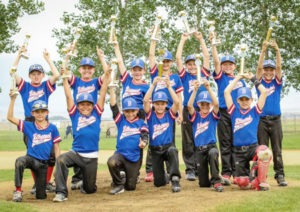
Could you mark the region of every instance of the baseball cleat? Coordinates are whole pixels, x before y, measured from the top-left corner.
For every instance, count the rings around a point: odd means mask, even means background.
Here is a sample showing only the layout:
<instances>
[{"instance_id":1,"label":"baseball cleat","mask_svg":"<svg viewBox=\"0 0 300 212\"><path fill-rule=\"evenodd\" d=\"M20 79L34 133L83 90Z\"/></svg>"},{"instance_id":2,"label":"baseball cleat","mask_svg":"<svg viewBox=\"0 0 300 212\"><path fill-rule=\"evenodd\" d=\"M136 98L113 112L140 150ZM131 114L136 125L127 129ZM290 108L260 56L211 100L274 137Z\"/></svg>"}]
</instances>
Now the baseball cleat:
<instances>
[{"instance_id":1,"label":"baseball cleat","mask_svg":"<svg viewBox=\"0 0 300 212\"><path fill-rule=\"evenodd\" d=\"M13 201L16 202L21 202L22 200L22 192L20 191L14 191L13 196Z\"/></svg>"},{"instance_id":2,"label":"baseball cleat","mask_svg":"<svg viewBox=\"0 0 300 212\"><path fill-rule=\"evenodd\" d=\"M278 175L276 179L279 186L287 186L288 184L285 180L284 176L282 175Z\"/></svg>"},{"instance_id":3,"label":"baseball cleat","mask_svg":"<svg viewBox=\"0 0 300 212\"><path fill-rule=\"evenodd\" d=\"M173 176L171 181L172 187L172 191L175 192L180 192L181 188L179 182L179 177L177 176Z\"/></svg>"},{"instance_id":4,"label":"baseball cleat","mask_svg":"<svg viewBox=\"0 0 300 212\"><path fill-rule=\"evenodd\" d=\"M110 191L109 193L113 195L119 194L124 192L124 186L122 185L113 185L113 187Z\"/></svg>"},{"instance_id":5,"label":"baseball cleat","mask_svg":"<svg viewBox=\"0 0 300 212\"><path fill-rule=\"evenodd\" d=\"M53 200L53 202L62 202L68 200L68 199L65 195L61 193L57 193Z\"/></svg>"}]
</instances>

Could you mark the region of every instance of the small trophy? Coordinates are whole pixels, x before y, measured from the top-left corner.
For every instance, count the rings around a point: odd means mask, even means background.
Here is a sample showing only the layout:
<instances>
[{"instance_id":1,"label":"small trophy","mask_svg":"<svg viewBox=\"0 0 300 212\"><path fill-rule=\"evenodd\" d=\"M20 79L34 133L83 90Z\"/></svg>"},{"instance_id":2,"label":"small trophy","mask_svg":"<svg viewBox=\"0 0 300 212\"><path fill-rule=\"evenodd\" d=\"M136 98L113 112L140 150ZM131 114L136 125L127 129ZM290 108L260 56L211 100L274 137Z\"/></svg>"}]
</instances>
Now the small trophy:
<instances>
[{"instance_id":1,"label":"small trophy","mask_svg":"<svg viewBox=\"0 0 300 212\"><path fill-rule=\"evenodd\" d=\"M198 80L200 84L202 84L201 71L201 62L200 58L201 58L200 54L196 54L195 57L196 57L196 61L195 61L197 69L197 82Z\"/></svg>"},{"instance_id":2,"label":"small trophy","mask_svg":"<svg viewBox=\"0 0 300 212\"><path fill-rule=\"evenodd\" d=\"M240 50L241 54L240 52L241 57L240 66L240 70L239 74L242 75L244 74L244 67L245 59L244 59L246 55L246 52L248 48L246 44L244 43L243 42L240 46Z\"/></svg>"},{"instance_id":3,"label":"small trophy","mask_svg":"<svg viewBox=\"0 0 300 212\"><path fill-rule=\"evenodd\" d=\"M17 70L16 67L12 67L10 71L11 81L11 85L10 90L11 90L13 95L18 95L18 89L16 85L16 83L15 74Z\"/></svg>"},{"instance_id":4,"label":"small trophy","mask_svg":"<svg viewBox=\"0 0 300 212\"><path fill-rule=\"evenodd\" d=\"M217 45L221 44L221 40L218 38L216 38L215 29L215 21L211 20L213 21L209 21L207 22L209 27L209 31L212 35L213 36L212 40L212 44L213 46L217 46Z\"/></svg>"},{"instance_id":5,"label":"small trophy","mask_svg":"<svg viewBox=\"0 0 300 212\"><path fill-rule=\"evenodd\" d=\"M151 39L151 41L158 41L160 40L159 35L159 30L162 18L162 16L158 15L156 17L154 28L152 32Z\"/></svg>"},{"instance_id":6,"label":"small trophy","mask_svg":"<svg viewBox=\"0 0 300 212\"><path fill-rule=\"evenodd\" d=\"M77 53L76 46L79 38L82 32L82 29L80 28L76 28L74 31L74 39L72 43L71 44L71 45L67 54L73 57L77 57Z\"/></svg>"},{"instance_id":7,"label":"small trophy","mask_svg":"<svg viewBox=\"0 0 300 212\"><path fill-rule=\"evenodd\" d=\"M112 58L111 65L111 70L112 68L111 77L111 81L109 85L107 85L111 88L115 88L118 87L118 83L116 79L117 74L118 62L118 61L115 57L113 60Z\"/></svg>"},{"instance_id":8,"label":"small trophy","mask_svg":"<svg viewBox=\"0 0 300 212\"><path fill-rule=\"evenodd\" d=\"M186 13L185 11L180 11L178 15L180 17L181 17L183 23L186 30L186 33L190 34L189 35L193 33L195 30L191 30L191 29L188 22L187 18Z\"/></svg>"},{"instance_id":9,"label":"small trophy","mask_svg":"<svg viewBox=\"0 0 300 212\"><path fill-rule=\"evenodd\" d=\"M163 56L165 52L165 50L163 49L159 49L158 52L159 57L158 68L158 76L161 77L162 77L163 69Z\"/></svg>"},{"instance_id":10,"label":"small trophy","mask_svg":"<svg viewBox=\"0 0 300 212\"><path fill-rule=\"evenodd\" d=\"M268 43L270 41L272 32L274 27L277 20L277 17L275 16L271 16L270 21L270 25L267 33L266 40Z\"/></svg>"},{"instance_id":11,"label":"small trophy","mask_svg":"<svg viewBox=\"0 0 300 212\"><path fill-rule=\"evenodd\" d=\"M109 39L108 43L110 44L114 44L116 41L116 30L115 28L117 17L116 15L112 15L110 19L111 21L111 25L110 30Z\"/></svg>"},{"instance_id":12,"label":"small trophy","mask_svg":"<svg viewBox=\"0 0 300 212\"><path fill-rule=\"evenodd\" d=\"M28 59L29 57L28 53L27 52L27 48L29 40L31 36L30 34L26 34L25 37L23 44L24 48L25 46L26 52L23 52L21 55L21 57L25 58L23 59Z\"/></svg>"}]
</instances>

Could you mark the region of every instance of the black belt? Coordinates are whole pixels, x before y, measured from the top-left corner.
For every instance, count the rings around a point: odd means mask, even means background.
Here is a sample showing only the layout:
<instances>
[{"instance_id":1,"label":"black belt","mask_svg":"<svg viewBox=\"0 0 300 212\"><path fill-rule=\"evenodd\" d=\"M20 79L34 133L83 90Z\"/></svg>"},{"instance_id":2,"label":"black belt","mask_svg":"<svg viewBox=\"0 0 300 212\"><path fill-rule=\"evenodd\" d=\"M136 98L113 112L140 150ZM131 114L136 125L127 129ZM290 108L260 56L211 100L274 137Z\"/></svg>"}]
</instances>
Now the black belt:
<instances>
[{"instance_id":1,"label":"black belt","mask_svg":"<svg viewBox=\"0 0 300 212\"><path fill-rule=\"evenodd\" d=\"M259 145L256 143L254 144L253 144L246 146L234 146L234 150L235 149L239 151L246 151L250 148L257 146Z\"/></svg>"},{"instance_id":2,"label":"black belt","mask_svg":"<svg viewBox=\"0 0 300 212\"><path fill-rule=\"evenodd\" d=\"M275 116L262 116L261 119L268 120L276 120L280 119L281 116L279 115Z\"/></svg>"},{"instance_id":3,"label":"black belt","mask_svg":"<svg viewBox=\"0 0 300 212\"><path fill-rule=\"evenodd\" d=\"M172 142L170 143L165 145L157 146L150 146L150 148L151 150L160 151L168 149L171 145L172 147Z\"/></svg>"},{"instance_id":4,"label":"black belt","mask_svg":"<svg viewBox=\"0 0 300 212\"><path fill-rule=\"evenodd\" d=\"M196 147L197 150L201 151L215 147L216 147L216 144L207 144L209 145L205 145Z\"/></svg>"}]
</instances>

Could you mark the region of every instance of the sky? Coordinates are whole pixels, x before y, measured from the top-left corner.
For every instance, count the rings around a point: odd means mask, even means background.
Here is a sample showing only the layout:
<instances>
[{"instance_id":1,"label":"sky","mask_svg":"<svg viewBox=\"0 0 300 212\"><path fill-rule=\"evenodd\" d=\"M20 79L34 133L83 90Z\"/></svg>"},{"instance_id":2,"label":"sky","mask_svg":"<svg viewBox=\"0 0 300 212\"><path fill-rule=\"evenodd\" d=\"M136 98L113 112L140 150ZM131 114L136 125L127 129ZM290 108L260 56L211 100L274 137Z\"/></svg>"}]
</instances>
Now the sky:
<instances>
[{"instance_id":1,"label":"sky","mask_svg":"<svg viewBox=\"0 0 300 212\"><path fill-rule=\"evenodd\" d=\"M28 60L21 59L18 69L19 75L28 81L28 68L31 64L38 63L42 65L46 71L50 71L49 65L45 62L42 51L46 48L49 52L52 60L59 60L58 50L56 46L56 40L52 36L52 29L56 27L64 27L60 19L64 11L71 12L77 12L74 6L79 0L52 0L50 1L45 1L45 10L39 14L30 16L26 15L19 20L21 31L14 37L15 43L20 45L24 42L25 34L29 33L31 37L28 44L28 51L30 56ZM0 64L2 75L0 78L0 85L2 89L2 93L0 93L0 122L6 119L7 108L9 103L9 95L8 97L11 79L10 81L9 71L15 59L16 54L0 54ZM61 86L57 86L56 91L50 96L49 105L50 116L56 115L68 117L63 89ZM281 104L282 112L300 112L299 104L300 100L300 93L292 89L289 94L281 100ZM15 109L15 116L19 118L23 118L23 109L21 97L18 96ZM103 118L111 118L111 112L108 106L106 106Z\"/></svg>"}]
</instances>

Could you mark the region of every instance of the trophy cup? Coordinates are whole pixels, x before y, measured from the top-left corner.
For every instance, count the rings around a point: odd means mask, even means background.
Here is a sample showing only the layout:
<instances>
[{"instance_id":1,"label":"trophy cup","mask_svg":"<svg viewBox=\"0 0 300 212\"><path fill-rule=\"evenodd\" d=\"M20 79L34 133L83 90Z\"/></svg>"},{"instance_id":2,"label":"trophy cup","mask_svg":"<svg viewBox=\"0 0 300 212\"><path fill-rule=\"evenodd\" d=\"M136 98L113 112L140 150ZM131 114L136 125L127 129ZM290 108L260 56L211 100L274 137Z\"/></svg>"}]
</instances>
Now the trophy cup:
<instances>
[{"instance_id":1,"label":"trophy cup","mask_svg":"<svg viewBox=\"0 0 300 212\"><path fill-rule=\"evenodd\" d=\"M217 46L217 45L221 44L221 40L218 38L216 38L215 29L215 21L211 20L213 21L209 21L207 22L209 27L209 31L212 35L213 36L212 40L212 44L213 46Z\"/></svg>"},{"instance_id":2,"label":"trophy cup","mask_svg":"<svg viewBox=\"0 0 300 212\"><path fill-rule=\"evenodd\" d=\"M183 23L186 30L186 33L190 34L189 35L193 33L195 30L191 30L191 29L188 22L187 18L186 13L185 11L180 11L178 15L180 17L181 17Z\"/></svg>"},{"instance_id":3,"label":"trophy cup","mask_svg":"<svg viewBox=\"0 0 300 212\"><path fill-rule=\"evenodd\" d=\"M29 40L31 36L30 34L26 34L25 37L25 39L23 43L24 48L25 46L26 52L23 52L21 55L21 57L25 58L23 59L28 59L29 57L28 53L27 52L27 48Z\"/></svg>"},{"instance_id":4,"label":"trophy cup","mask_svg":"<svg viewBox=\"0 0 300 212\"><path fill-rule=\"evenodd\" d=\"M200 54L196 54L195 57L196 57L196 61L195 61L197 69L197 82L198 80L200 84L202 84L201 71L201 62L200 58L201 58Z\"/></svg>"},{"instance_id":5,"label":"trophy cup","mask_svg":"<svg viewBox=\"0 0 300 212\"><path fill-rule=\"evenodd\" d=\"M156 17L154 28L152 32L151 39L151 41L158 41L160 40L159 35L159 31L160 25L162 18L162 16L158 15Z\"/></svg>"},{"instance_id":6,"label":"trophy cup","mask_svg":"<svg viewBox=\"0 0 300 212\"><path fill-rule=\"evenodd\" d=\"M270 21L270 25L267 33L266 40L268 43L270 41L272 32L274 27L277 20L277 17L275 16L271 16Z\"/></svg>"},{"instance_id":7,"label":"trophy cup","mask_svg":"<svg viewBox=\"0 0 300 212\"><path fill-rule=\"evenodd\" d=\"M240 56L241 54L240 69L239 74L242 75L244 75L244 67L245 59L244 59L246 55L246 52L248 48L246 44L242 43L240 46Z\"/></svg>"},{"instance_id":8,"label":"trophy cup","mask_svg":"<svg viewBox=\"0 0 300 212\"><path fill-rule=\"evenodd\" d=\"M117 17L116 15L112 15L110 19L111 21L111 25L110 30L109 39L108 43L110 44L114 44L116 41L116 30L115 28Z\"/></svg>"},{"instance_id":9,"label":"trophy cup","mask_svg":"<svg viewBox=\"0 0 300 212\"><path fill-rule=\"evenodd\" d=\"M116 79L117 74L118 60L115 58L113 58L111 62L111 67L112 71L111 74L111 81L109 85L107 85L111 88L115 88L118 87L118 83Z\"/></svg>"},{"instance_id":10,"label":"trophy cup","mask_svg":"<svg viewBox=\"0 0 300 212\"><path fill-rule=\"evenodd\" d=\"M158 68L158 76L161 77L162 77L163 69L163 56L165 52L165 50L163 49L159 49L158 52L159 57Z\"/></svg>"},{"instance_id":11,"label":"trophy cup","mask_svg":"<svg viewBox=\"0 0 300 212\"><path fill-rule=\"evenodd\" d=\"M10 71L11 81L11 85L10 89L13 95L18 95L18 89L16 85L16 83L15 74L17 70L16 67L12 67Z\"/></svg>"}]
</instances>

